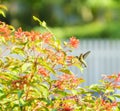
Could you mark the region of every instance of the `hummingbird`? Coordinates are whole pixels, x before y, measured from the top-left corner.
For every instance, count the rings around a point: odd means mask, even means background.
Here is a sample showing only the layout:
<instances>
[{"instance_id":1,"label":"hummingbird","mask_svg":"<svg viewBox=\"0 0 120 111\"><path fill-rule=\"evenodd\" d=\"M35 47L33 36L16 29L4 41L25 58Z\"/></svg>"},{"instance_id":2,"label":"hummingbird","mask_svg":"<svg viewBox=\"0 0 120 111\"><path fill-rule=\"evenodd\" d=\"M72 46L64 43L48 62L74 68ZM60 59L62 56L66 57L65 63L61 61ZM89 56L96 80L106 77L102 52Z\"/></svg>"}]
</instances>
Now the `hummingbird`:
<instances>
[{"instance_id":1,"label":"hummingbird","mask_svg":"<svg viewBox=\"0 0 120 111\"><path fill-rule=\"evenodd\" d=\"M81 66L87 67L87 65L84 59L86 59L86 58L90 53L90 51L87 51L87 52L83 54L83 53L78 56L75 56L72 61L73 64L79 64Z\"/></svg>"}]
</instances>

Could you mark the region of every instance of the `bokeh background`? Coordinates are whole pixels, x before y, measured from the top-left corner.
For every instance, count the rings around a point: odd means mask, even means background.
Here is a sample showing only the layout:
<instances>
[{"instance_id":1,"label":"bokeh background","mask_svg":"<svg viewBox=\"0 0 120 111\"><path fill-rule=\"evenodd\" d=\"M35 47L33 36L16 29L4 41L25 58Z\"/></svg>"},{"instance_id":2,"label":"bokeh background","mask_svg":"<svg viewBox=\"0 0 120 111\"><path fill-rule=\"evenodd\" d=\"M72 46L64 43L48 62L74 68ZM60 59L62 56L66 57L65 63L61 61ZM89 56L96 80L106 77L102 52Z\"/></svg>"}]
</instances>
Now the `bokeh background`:
<instances>
[{"instance_id":1,"label":"bokeh background","mask_svg":"<svg viewBox=\"0 0 120 111\"><path fill-rule=\"evenodd\" d=\"M39 18L43 21L44 20L47 24L51 31L55 34L57 38L62 40L64 39L68 40L71 36L76 36L79 40L80 38L80 45L78 49L71 54L75 55L79 55L80 53L84 53L90 49L91 53L86 60L88 64L88 68L86 69L85 70L84 74L81 74L78 69L74 68L73 71L79 75L84 77L86 81L87 82L82 85L88 85L93 83L97 83L98 80L101 79L101 74L106 74L119 73L120 71L120 16L120 0L4 0L0 2L8 7L8 11L5 12L7 17L5 18L1 17L0 15L0 20L4 21L7 23L12 25L17 28L21 27L25 30L32 30L43 31L43 30L32 18L33 15Z\"/></svg>"},{"instance_id":2,"label":"bokeh background","mask_svg":"<svg viewBox=\"0 0 120 111\"><path fill-rule=\"evenodd\" d=\"M26 30L33 28L39 28L35 26L38 25L33 21L32 17L33 15L47 22L48 26L52 28L58 37L63 38L67 38L73 35L79 38L112 38L112 39L116 38L120 38L120 30L119 32L120 26L120 0L4 0L0 2L3 3L8 7L8 11L6 12L7 16L5 20L6 22L11 24L15 26L15 27L19 27L21 26Z\"/></svg>"}]
</instances>

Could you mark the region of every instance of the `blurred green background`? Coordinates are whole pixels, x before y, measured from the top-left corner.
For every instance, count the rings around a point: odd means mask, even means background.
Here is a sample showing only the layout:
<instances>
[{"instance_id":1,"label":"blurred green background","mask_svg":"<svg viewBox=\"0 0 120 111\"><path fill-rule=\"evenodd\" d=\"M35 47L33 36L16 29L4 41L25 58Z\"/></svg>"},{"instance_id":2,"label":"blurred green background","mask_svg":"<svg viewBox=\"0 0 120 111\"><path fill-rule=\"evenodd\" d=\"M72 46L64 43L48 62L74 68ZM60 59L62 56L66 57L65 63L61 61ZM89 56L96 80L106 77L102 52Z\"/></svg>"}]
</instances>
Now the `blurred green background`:
<instances>
[{"instance_id":1,"label":"blurred green background","mask_svg":"<svg viewBox=\"0 0 120 111\"><path fill-rule=\"evenodd\" d=\"M9 24L11 24L17 28L22 26L24 30L32 30L30 29L39 30L43 30L39 26L32 18L33 15L39 18L43 21L43 20L46 21L47 25L58 38L68 38L72 36L76 36L78 38L104 38L115 39L115 38L119 39L120 37L120 0L4 0L0 2L8 7L8 11L6 13L7 17L5 18L1 17L0 15L0 20L2 20Z\"/></svg>"}]
</instances>

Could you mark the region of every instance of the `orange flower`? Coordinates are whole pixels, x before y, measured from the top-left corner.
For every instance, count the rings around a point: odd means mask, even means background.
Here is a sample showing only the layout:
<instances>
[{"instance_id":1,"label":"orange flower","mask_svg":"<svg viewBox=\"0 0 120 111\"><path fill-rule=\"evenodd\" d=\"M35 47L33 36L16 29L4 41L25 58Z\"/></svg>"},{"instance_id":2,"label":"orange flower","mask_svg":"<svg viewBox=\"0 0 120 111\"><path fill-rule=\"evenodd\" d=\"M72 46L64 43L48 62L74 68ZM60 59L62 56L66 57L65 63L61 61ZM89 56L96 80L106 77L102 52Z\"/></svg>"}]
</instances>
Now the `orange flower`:
<instances>
[{"instance_id":1,"label":"orange flower","mask_svg":"<svg viewBox=\"0 0 120 111\"><path fill-rule=\"evenodd\" d=\"M18 38L20 38L24 36L24 32L23 32L21 27L16 31L15 32L15 36Z\"/></svg>"},{"instance_id":2,"label":"orange flower","mask_svg":"<svg viewBox=\"0 0 120 111\"><path fill-rule=\"evenodd\" d=\"M115 82L120 82L120 73L119 73L117 78L116 78Z\"/></svg>"},{"instance_id":3,"label":"orange flower","mask_svg":"<svg viewBox=\"0 0 120 111\"><path fill-rule=\"evenodd\" d=\"M60 64L64 64L64 61L62 56L57 56L57 58L56 58L58 63Z\"/></svg>"},{"instance_id":4,"label":"orange flower","mask_svg":"<svg viewBox=\"0 0 120 111\"><path fill-rule=\"evenodd\" d=\"M73 74L64 74L58 77L59 78L56 82L54 86L57 87L57 88L62 90L67 89L71 89L78 86L83 80L83 79L75 77ZM82 81L81 82L81 80L82 80Z\"/></svg>"},{"instance_id":5,"label":"orange flower","mask_svg":"<svg viewBox=\"0 0 120 111\"><path fill-rule=\"evenodd\" d=\"M75 76L71 74L63 74L63 75L58 77L62 80L69 80L74 78Z\"/></svg>"},{"instance_id":6,"label":"orange flower","mask_svg":"<svg viewBox=\"0 0 120 111\"><path fill-rule=\"evenodd\" d=\"M59 89L63 90L64 89L63 82L64 81L56 81L55 86L56 87Z\"/></svg>"},{"instance_id":7,"label":"orange flower","mask_svg":"<svg viewBox=\"0 0 120 111\"><path fill-rule=\"evenodd\" d=\"M46 77L49 76L49 75L44 68L40 67L38 70L38 74L42 75Z\"/></svg>"},{"instance_id":8,"label":"orange flower","mask_svg":"<svg viewBox=\"0 0 120 111\"><path fill-rule=\"evenodd\" d=\"M110 104L113 106L117 106L119 104L115 101Z\"/></svg>"},{"instance_id":9,"label":"orange flower","mask_svg":"<svg viewBox=\"0 0 120 111\"><path fill-rule=\"evenodd\" d=\"M0 36L4 36L6 40L7 38L8 40L8 36L9 38L12 31L9 26L10 25L7 25L3 22L0 21Z\"/></svg>"},{"instance_id":10,"label":"orange flower","mask_svg":"<svg viewBox=\"0 0 120 111\"><path fill-rule=\"evenodd\" d=\"M71 47L76 48L77 48L79 44L79 40L74 37L71 37L69 43Z\"/></svg>"},{"instance_id":11,"label":"orange flower","mask_svg":"<svg viewBox=\"0 0 120 111\"><path fill-rule=\"evenodd\" d=\"M72 65L72 61L74 57L75 56L67 56L66 60L68 64L66 65L71 66Z\"/></svg>"},{"instance_id":12,"label":"orange flower","mask_svg":"<svg viewBox=\"0 0 120 111\"><path fill-rule=\"evenodd\" d=\"M63 66L64 62L65 54L61 51L59 51L59 52L56 56L57 63L62 64Z\"/></svg>"},{"instance_id":13,"label":"orange flower","mask_svg":"<svg viewBox=\"0 0 120 111\"><path fill-rule=\"evenodd\" d=\"M117 102L116 101L112 102L108 102L108 101L103 100L102 99L101 104L105 109L105 110L109 111L113 111L112 110L113 107L117 106Z\"/></svg>"},{"instance_id":14,"label":"orange flower","mask_svg":"<svg viewBox=\"0 0 120 111\"><path fill-rule=\"evenodd\" d=\"M52 34L48 32L43 34L42 34L40 38L46 43L49 43L52 37Z\"/></svg>"},{"instance_id":15,"label":"orange flower","mask_svg":"<svg viewBox=\"0 0 120 111\"><path fill-rule=\"evenodd\" d=\"M67 60L72 60L74 56L67 56Z\"/></svg>"},{"instance_id":16,"label":"orange flower","mask_svg":"<svg viewBox=\"0 0 120 111\"><path fill-rule=\"evenodd\" d=\"M65 103L61 106L63 106L63 111L73 111L73 108L71 106L73 105Z\"/></svg>"},{"instance_id":17,"label":"orange flower","mask_svg":"<svg viewBox=\"0 0 120 111\"><path fill-rule=\"evenodd\" d=\"M29 40L34 41L37 39L39 39L40 35L40 33L38 32L33 31L29 32L26 31L25 34L28 38Z\"/></svg>"}]
</instances>

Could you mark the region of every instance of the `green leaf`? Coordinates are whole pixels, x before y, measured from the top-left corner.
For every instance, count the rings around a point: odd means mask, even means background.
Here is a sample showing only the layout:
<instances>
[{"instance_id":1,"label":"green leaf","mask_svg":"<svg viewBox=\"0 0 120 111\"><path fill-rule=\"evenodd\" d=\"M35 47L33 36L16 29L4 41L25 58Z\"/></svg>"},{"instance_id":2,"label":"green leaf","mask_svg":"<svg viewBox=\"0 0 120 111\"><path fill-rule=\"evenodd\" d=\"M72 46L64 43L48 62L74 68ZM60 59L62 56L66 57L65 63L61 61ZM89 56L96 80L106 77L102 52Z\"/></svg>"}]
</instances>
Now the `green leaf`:
<instances>
[{"instance_id":1,"label":"green leaf","mask_svg":"<svg viewBox=\"0 0 120 111\"><path fill-rule=\"evenodd\" d=\"M40 91L42 95L44 98L48 98L49 91L45 84L40 84Z\"/></svg>"},{"instance_id":2,"label":"green leaf","mask_svg":"<svg viewBox=\"0 0 120 111\"><path fill-rule=\"evenodd\" d=\"M2 59L0 59L0 67L2 67L4 63Z\"/></svg>"},{"instance_id":3,"label":"green leaf","mask_svg":"<svg viewBox=\"0 0 120 111\"><path fill-rule=\"evenodd\" d=\"M1 10L0 9L0 14L4 17L6 17L5 13Z\"/></svg>"},{"instance_id":4,"label":"green leaf","mask_svg":"<svg viewBox=\"0 0 120 111\"><path fill-rule=\"evenodd\" d=\"M7 17L6 16L4 12L3 9L6 10L7 10L7 7L4 5L0 5L0 13L3 17Z\"/></svg>"},{"instance_id":5,"label":"green leaf","mask_svg":"<svg viewBox=\"0 0 120 111\"><path fill-rule=\"evenodd\" d=\"M49 30L47 27L46 22L44 20L43 22L38 18L34 16L33 17L34 20L39 22L40 25L48 30Z\"/></svg>"},{"instance_id":6,"label":"green leaf","mask_svg":"<svg viewBox=\"0 0 120 111\"><path fill-rule=\"evenodd\" d=\"M44 83L40 83L40 84L35 82L32 86L33 87L31 91L32 91L32 95L43 98L47 99L49 94L49 92L48 88Z\"/></svg>"},{"instance_id":7,"label":"green leaf","mask_svg":"<svg viewBox=\"0 0 120 111\"><path fill-rule=\"evenodd\" d=\"M14 66L14 65L10 67L10 72L11 70L14 74L18 74L21 70L20 69L21 65L18 64L18 66Z\"/></svg>"},{"instance_id":8,"label":"green leaf","mask_svg":"<svg viewBox=\"0 0 120 111\"><path fill-rule=\"evenodd\" d=\"M54 74L56 74L56 73L53 68L50 67L50 64L49 64L44 60L41 58L39 58L38 61L42 66L45 66L43 67Z\"/></svg>"},{"instance_id":9,"label":"green leaf","mask_svg":"<svg viewBox=\"0 0 120 111\"><path fill-rule=\"evenodd\" d=\"M21 48L17 47L13 47L11 53L18 54L24 56L25 54L24 50Z\"/></svg>"},{"instance_id":10,"label":"green leaf","mask_svg":"<svg viewBox=\"0 0 120 111\"><path fill-rule=\"evenodd\" d=\"M91 89L97 92L102 92L103 88L103 87L97 84L94 84L90 86L89 89Z\"/></svg>"},{"instance_id":11,"label":"green leaf","mask_svg":"<svg viewBox=\"0 0 120 111\"><path fill-rule=\"evenodd\" d=\"M4 5L0 5L0 8L6 10L8 10L6 6Z\"/></svg>"},{"instance_id":12,"label":"green leaf","mask_svg":"<svg viewBox=\"0 0 120 111\"><path fill-rule=\"evenodd\" d=\"M46 27L46 22L44 20L41 25L44 27Z\"/></svg>"},{"instance_id":13,"label":"green leaf","mask_svg":"<svg viewBox=\"0 0 120 111\"><path fill-rule=\"evenodd\" d=\"M56 93L54 94L59 94L64 97L67 96L67 92L56 89L54 92Z\"/></svg>"},{"instance_id":14,"label":"green leaf","mask_svg":"<svg viewBox=\"0 0 120 111\"><path fill-rule=\"evenodd\" d=\"M9 28L12 32L15 31L15 28L11 25L8 26Z\"/></svg>"},{"instance_id":15,"label":"green leaf","mask_svg":"<svg viewBox=\"0 0 120 111\"><path fill-rule=\"evenodd\" d=\"M72 73L69 69L63 68L58 71L64 72L62 73L72 74Z\"/></svg>"},{"instance_id":16,"label":"green leaf","mask_svg":"<svg viewBox=\"0 0 120 111\"><path fill-rule=\"evenodd\" d=\"M25 105L25 103L23 99L21 98L19 101L19 106L21 107Z\"/></svg>"},{"instance_id":17,"label":"green leaf","mask_svg":"<svg viewBox=\"0 0 120 111\"><path fill-rule=\"evenodd\" d=\"M73 95L77 95L78 93L78 91L76 90L71 90L71 91Z\"/></svg>"},{"instance_id":18,"label":"green leaf","mask_svg":"<svg viewBox=\"0 0 120 111\"><path fill-rule=\"evenodd\" d=\"M20 99L24 92L24 90L19 90L18 93L18 99Z\"/></svg>"},{"instance_id":19,"label":"green leaf","mask_svg":"<svg viewBox=\"0 0 120 111\"><path fill-rule=\"evenodd\" d=\"M85 88L79 87L78 89L78 93L83 94L89 93L88 92Z\"/></svg>"},{"instance_id":20,"label":"green leaf","mask_svg":"<svg viewBox=\"0 0 120 111\"><path fill-rule=\"evenodd\" d=\"M114 89L107 89L106 88L105 93L113 93L114 91Z\"/></svg>"},{"instance_id":21,"label":"green leaf","mask_svg":"<svg viewBox=\"0 0 120 111\"><path fill-rule=\"evenodd\" d=\"M114 94L115 97L120 98L120 94Z\"/></svg>"},{"instance_id":22,"label":"green leaf","mask_svg":"<svg viewBox=\"0 0 120 111\"><path fill-rule=\"evenodd\" d=\"M40 19L34 16L33 17L34 20L39 22L41 25L41 23Z\"/></svg>"},{"instance_id":23,"label":"green leaf","mask_svg":"<svg viewBox=\"0 0 120 111\"><path fill-rule=\"evenodd\" d=\"M24 72L30 68L31 67L31 63L24 63L21 68L22 68L22 72Z\"/></svg>"},{"instance_id":24,"label":"green leaf","mask_svg":"<svg viewBox=\"0 0 120 111\"><path fill-rule=\"evenodd\" d=\"M54 74L56 74L56 73L53 68L52 68L46 64L44 64L44 68L45 68Z\"/></svg>"},{"instance_id":25,"label":"green leaf","mask_svg":"<svg viewBox=\"0 0 120 111\"><path fill-rule=\"evenodd\" d=\"M0 42L6 44L7 44L6 39L5 41L5 37L1 36L0 38Z\"/></svg>"},{"instance_id":26,"label":"green leaf","mask_svg":"<svg viewBox=\"0 0 120 111\"><path fill-rule=\"evenodd\" d=\"M1 84L2 82L5 82L9 84L10 81L13 80L18 79L17 75L16 75L12 73L12 74L8 72L2 72L0 73L1 79L0 78L1 82L0 80ZM3 80L4 77L4 81Z\"/></svg>"},{"instance_id":27,"label":"green leaf","mask_svg":"<svg viewBox=\"0 0 120 111\"><path fill-rule=\"evenodd\" d=\"M119 107L115 107L114 111L120 111L120 107L118 106Z\"/></svg>"},{"instance_id":28,"label":"green leaf","mask_svg":"<svg viewBox=\"0 0 120 111\"><path fill-rule=\"evenodd\" d=\"M2 88L0 86L0 95L3 94Z\"/></svg>"},{"instance_id":29,"label":"green leaf","mask_svg":"<svg viewBox=\"0 0 120 111\"><path fill-rule=\"evenodd\" d=\"M54 46L56 50L61 50L62 48L59 40L56 40L53 45L53 48Z\"/></svg>"},{"instance_id":30,"label":"green leaf","mask_svg":"<svg viewBox=\"0 0 120 111\"><path fill-rule=\"evenodd\" d=\"M48 111L50 110L46 107L43 106L39 108L39 111Z\"/></svg>"},{"instance_id":31,"label":"green leaf","mask_svg":"<svg viewBox=\"0 0 120 111\"><path fill-rule=\"evenodd\" d=\"M5 95L1 87L0 88L0 99L4 98Z\"/></svg>"},{"instance_id":32,"label":"green leaf","mask_svg":"<svg viewBox=\"0 0 120 111\"><path fill-rule=\"evenodd\" d=\"M106 97L113 101L115 100L115 97L113 96L110 96Z\"/></svg>"}]
</instances>

